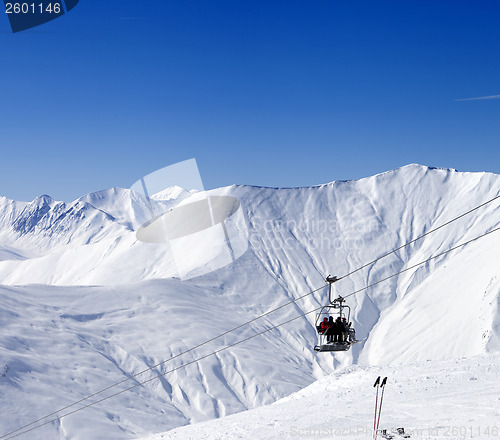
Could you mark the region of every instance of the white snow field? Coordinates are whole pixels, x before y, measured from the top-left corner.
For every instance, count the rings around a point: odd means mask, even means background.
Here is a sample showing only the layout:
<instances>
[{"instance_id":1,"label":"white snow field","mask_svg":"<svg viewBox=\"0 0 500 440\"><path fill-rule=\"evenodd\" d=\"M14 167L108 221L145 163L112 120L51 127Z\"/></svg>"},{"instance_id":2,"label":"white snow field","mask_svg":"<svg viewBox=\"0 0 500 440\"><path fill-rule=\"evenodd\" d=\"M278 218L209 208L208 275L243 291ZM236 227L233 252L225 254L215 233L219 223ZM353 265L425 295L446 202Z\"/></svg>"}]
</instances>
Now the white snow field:
<instances>
[{"instance_id":1,"label":"white snow field","mask_svg":"<svg viewBox=\"0 0 500 440\"><path fill-rule=\"evenodd\" d=\"M51 416L24 429L37 428L15 438L72 439L201 438L339 438L336 428L372 427L374 399L373 383L378 375L389 376L381 424L382 428L435 429L439 431L415 431L414 436L433 438L496 438L500 422L500 385L498 368L500 348L500 230L365 290L360 289L500 226L500 199L334 284L337 294L348 297L358 338L367 338L345 354L316 353L315 312L228 349L223 348L323 305L327 299L326 288L178 357L182 353L323 285L327 274L342 276L500 194L500 176L487 173L468 173L411 165L358 181L337 182L309 188L277 189L235 185L211 191L210 195L227 195L238 198L245 214L249 247L242 257L221 269L182 281L177 277L175 260L165 245L137 242L135 232L148 218L148 201L132 191L118 188L87 195L72 203L57 202L45 195L29 203L0 198L0 389L1 404L0 437L54 412ZM190 194L175 187L150 202L167 210L190 199ZM66 409L61 409L138 373L135 377ZM133 389L79 411L84 406L135 385ZM223 254L208 240L203 244L217 260ZM342 432L342 436L370 438L371 432ZM313 429L333 428L324 434ZM163 377L139 384L165 372ZM186 258L194 251L187 245Z\"/></svg>"},{"instance_id":2,"label":"white snow field","mask_svg":"<svg viewBox=\"0 0 500 440\"><path fill-rule=\"evenodd\" d=\"M465 359L418 362L406 365L380 367L352 366L315 382L308 387L272 404L219 419L178 428L165 433L151 436L144 440L264 439L372 439L374 430L374 416L376 392L373 385L378 375L388 376L380 418L379 430L385 430L397 440L404 437L396 435L397 428L404 428L406 434L415 439L492 439L500 437L500 357L496 355L483 355Z\"/></svg>"}]
</instances>

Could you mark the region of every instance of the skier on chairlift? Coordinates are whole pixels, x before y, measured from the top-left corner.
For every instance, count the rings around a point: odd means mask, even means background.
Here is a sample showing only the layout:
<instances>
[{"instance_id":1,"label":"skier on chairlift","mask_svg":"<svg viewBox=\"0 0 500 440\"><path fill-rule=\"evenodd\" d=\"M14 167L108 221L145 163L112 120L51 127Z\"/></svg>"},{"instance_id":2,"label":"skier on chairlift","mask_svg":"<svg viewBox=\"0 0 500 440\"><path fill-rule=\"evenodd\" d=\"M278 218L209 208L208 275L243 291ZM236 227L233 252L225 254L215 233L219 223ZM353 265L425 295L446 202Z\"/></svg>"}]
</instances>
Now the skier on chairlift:
<instances>
[{"instance_id":1,"label":"skier on chairlift","mask_svg":"<svg viewBox=\"0 0 500 440\"><path fill-rule=\"evenodd\" d=\"M345 334L345 327L342 321L340 316L338 317L337 318L335 324L337 328L338 342L340 343L344 343L345 339L344 340Z\"/></svg>"},{"instance_id":2,"label":"skier on chairlift","mask_svg":"<svg viewBox=\"0 0 500 440\"><path fill-rule=\"evenodd\" d=\"M349 332L350 324L352 323L347 323L347 321L345 317L343 317L342 320L341 325L342 323L342 332L343 342L347 343L348 341L349 343Z\"/></svg>"},{"instance_id":3,"label":"skier on chairlift","mask_svg":"<svg viewBox=\"0 0 500 440\"><path fill-rule=\"evenodd\" d=\"M327 317L324 317L323 321L321 323L318 327L318 333L323 334L327 330L329 326L328 319Z\"/></svg>"},{"instance_id":4,"label":"skier on chairlift","mask_svg":"<svg viewBox=\"0 0 500 440\"><path fill-rule=\"evenodd\" d=\"M327 339L327 343L337 342L338 341L339 331L338 326L336 321L334 321L332 316L330 316L328 322L329 326L327 332L326 330Z\"/></svg>"}]
</instances>

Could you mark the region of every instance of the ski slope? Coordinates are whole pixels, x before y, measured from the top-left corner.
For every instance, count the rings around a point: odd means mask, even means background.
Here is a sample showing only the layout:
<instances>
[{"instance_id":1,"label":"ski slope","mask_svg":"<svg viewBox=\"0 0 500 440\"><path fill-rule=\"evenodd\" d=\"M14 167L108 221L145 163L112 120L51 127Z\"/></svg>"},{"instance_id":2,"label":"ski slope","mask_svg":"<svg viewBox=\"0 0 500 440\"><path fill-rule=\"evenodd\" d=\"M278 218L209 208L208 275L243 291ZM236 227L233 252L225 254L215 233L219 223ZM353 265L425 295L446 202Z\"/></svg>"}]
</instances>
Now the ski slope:
<instances>
[{"instance_id":1,"label":"ski slope","mask_svg":"<svg viewBox=\"0 0 500 440\"><path fill-rule=\"evenodd\" d=\"M500 357L496 355L484 355L464 359L418 362L410 364L384 367L351 366L317 381L308 387L273 404L212 421L181 427L162 434L147 436L143 440L230 440L238 438L262 440L266 439L321 438L373 439L374 425L374 411L376 392L373 385L378 375L387 375L388 380L384 393L379 428L393 434L395 439L402 439L394 431L402 427L411 438L425 440L436 440L473 438L478 439L497 438L500 434Z\"/></svg>"},{"instance_id":2,"label":"ski slope","mask_svg":"<svg viewBox=\"0 0 500 440\"><path fill-rule=\"evenodd\" d=\"M57 202L45 195L29 203L0 198L0 324L4 337L0 342L0 392L3 404L0 436L183 352L324 285L325 275L343 275L500 194L500 176L411 165L357 181L336 182L309 188L266 188L235 185L210 191L211 195L227 195L238 198L245 214L248 249L241 258L219 269L181 282L177 275L175 260L164 245L137 242L135 232L148 218L148 202L137 193L117 188L87 195L72 203ZM247 414L271 414L278 405L266 406L293 394L319 382L334 388L338 378L359 377L363 403L372 391L364 386L382 373L395 378L401 368L403 395L412 374L423 374L430 364L444 385L456 362L464 358L466 372L468 359L490 359L494 366L500 346L499 282L500 231L365 290L360 289L500 226L500 209L498 200L335 284L338 294L349 297L358 338L367 338L349 352L336 355L314 353L316 338L313 313L195 363L199 358L317 308L326 301L326 287L274 313L128 381L100 397L137 385L134 389L33 431L40 438L71 439L124 439L141 438L178 428L169 435L195 435L197 423L254 410ZM152 202L157 209L170 209L194 196L177 187L158 195ZM365 420L369 415L353 396L350 409ZM327 420L347 426L348 414ZM220 429L227 429L228 439L236 432L226 428L229 418L220 420ZM259 435L280 436L280 432L263 430ZM165 373L162 379L139 383ZM454 417L460 418L463 410L457 407ZM208 250L214 244L208 240L204 245ZM214 260L222 254L215 249Z\"/></svg>"}]
</instances>

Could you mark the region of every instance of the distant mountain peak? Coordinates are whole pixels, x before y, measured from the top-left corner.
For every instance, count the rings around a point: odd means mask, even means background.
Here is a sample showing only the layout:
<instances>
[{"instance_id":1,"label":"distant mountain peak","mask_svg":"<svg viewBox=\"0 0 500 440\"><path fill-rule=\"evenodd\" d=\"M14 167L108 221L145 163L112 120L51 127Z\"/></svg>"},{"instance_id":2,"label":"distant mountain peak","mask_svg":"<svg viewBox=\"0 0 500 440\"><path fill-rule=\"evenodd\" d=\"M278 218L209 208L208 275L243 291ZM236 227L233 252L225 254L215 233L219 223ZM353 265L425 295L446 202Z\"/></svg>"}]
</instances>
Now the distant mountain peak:
<instances>
[{"instance_id":1,"label":"distant mountain peak","mask_svg":"<svg viewBox=\"0 0 500 440\"><path fill-rule=\"evenodd\" d=\"M56 202L52 197L46 194L44 194L42 195L37 197L30 203L33 204L39 204L37 205L43 204L47 204L51 205L55 202Z\"/></svg>"},{"instance_id":2,"label":"distant mountain peak","mask_svg":"<svg viewBox=\"0 0 500 440\"><path fill-rule=\"evenodd\" d=\"M184 192L187 196L190 192L179 186L175 185L174 185L152 195L150 199L159 200L167 200L176 199L180 196L184 194Z\"/></svg>"}]
</instances>

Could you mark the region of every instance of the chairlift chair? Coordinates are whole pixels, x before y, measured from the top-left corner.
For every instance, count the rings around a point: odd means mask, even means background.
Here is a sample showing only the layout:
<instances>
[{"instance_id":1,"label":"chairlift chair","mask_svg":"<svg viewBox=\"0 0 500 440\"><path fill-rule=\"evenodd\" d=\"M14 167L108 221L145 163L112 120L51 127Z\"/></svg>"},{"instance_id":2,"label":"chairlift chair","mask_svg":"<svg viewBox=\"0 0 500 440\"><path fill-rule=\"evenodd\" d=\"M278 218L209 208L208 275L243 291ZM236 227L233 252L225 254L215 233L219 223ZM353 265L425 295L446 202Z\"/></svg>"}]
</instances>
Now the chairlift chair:
<instances>
[{"instance_id":1,"label":"chairlift chair","mask_svg":"<svg viewBox=\"0 0 500 440\"><path fill-rule=\"evenodd\" d=\"M320 325L324 318L332 316L334 321L339 317L342 319L345 318L346 322L350 324L350 314L351 310L349 306L345 304L345 299L340 296L337 298L332 300L333 289L332 284L339 279L336 277L327 276L326 280L329 284L329 304L321 308L321 309L316 318L316 328L318 332L318 344L314 346L314 350L320 352L333 352L348 351L355 342L358 342L355 337L355 330L349 326L347 342L328 342L326 331L320 333Z\"/></svg>"}]
</instances>

